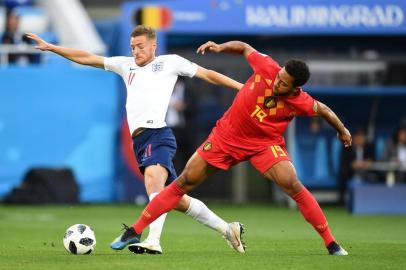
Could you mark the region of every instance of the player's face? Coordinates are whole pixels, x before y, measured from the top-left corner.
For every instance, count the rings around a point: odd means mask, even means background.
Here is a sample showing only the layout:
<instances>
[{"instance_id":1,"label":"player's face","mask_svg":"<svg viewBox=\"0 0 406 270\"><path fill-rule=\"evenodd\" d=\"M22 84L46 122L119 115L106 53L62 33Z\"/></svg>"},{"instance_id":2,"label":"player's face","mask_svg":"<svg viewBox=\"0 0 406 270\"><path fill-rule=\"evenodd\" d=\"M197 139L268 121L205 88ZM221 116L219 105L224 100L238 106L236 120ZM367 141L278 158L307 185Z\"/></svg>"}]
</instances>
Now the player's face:
<instances>
[{"instance_id":1,"label":"player's face","mask_svg":"<svg viewBox=\"0 0 406 270\"><path fill-rule=\"evenodd\" d=\"M132 50L132 54L134 58L137 65L139 66L143 66L149 63L154 59L155 55L156 45L156 41L152 39L150 39L146 36L143 35L141 36L132 37L130 41L130 45Z\"/></svg>"},{"instance_id":2,"label":"player's face","mask_svg":"<svg viewBox=\"0 0 406 270\"><path fill-rule=\"evenodd\" d=\"M8 24L7 26L9 31L13 33L17 31L19 23L19 17L15 15L10 15L10 17L8 19L7 24Z\"/></svg>"},{"instance_id":3,"label":"player's face","mask_svg":"<svg viewBox=\"0 0 406 270\"><path fill-rule=\"evenodd\" d=\"M355 134L353 138L353 144L356 146L363 146L365 144L366 140L365 134L363 133L357 133L359 134Z\"/></svg>"},{"instance_id":4,"label":"player's face","mask_svg":"<svg viewBox=\"0 0 406 270\"><path fill-rule=\"evenodd\" d=\"M273 91L274 95L283 96L292 94L295 89L293 85L294 81L294 77L291 76L285 69L286 68L282 68L278 73L275 79L275 81L273 87Z\"/></svg>"},{"instance_id":5,"label":"player's face","mask_svg":"<svg viewBox=\"0 0 406 270\"><path fill-rule=\"evenodd\" d=\"M398 136L398 141L400 145L406 145L406 129L401 129L400 131L399 129Z\"/></svg>"}]
</instances>

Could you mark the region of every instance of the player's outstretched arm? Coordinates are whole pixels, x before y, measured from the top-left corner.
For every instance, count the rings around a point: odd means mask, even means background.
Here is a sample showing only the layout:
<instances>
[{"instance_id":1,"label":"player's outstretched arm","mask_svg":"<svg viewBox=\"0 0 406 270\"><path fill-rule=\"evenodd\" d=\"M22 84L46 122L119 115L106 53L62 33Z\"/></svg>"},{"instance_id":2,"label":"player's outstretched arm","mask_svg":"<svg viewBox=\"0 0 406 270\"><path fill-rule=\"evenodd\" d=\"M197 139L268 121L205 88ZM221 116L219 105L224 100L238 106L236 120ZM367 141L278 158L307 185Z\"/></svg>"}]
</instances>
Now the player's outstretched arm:
<instances>
[{"instance_id":1,"label":"player's outstretched arm","mask_svg":"<svg viewBox=\"0 0 406 270\"><path fill-rule=\"evenodd\" d=\"M345 147L350 147L352 143L352 138L350 133L348 130L334 112L326 105L318 101L319 107L317 111L318 115L322 117L332 126L338 131L337 136L342 143L343 143Z\"/></svg>"},{"instance_id":2,"label":"player's outstretched arm","mask_svg":"<svg viewBox=\"0 0 406 270\"><path fill-rule=\"evenodd\" d=\"M210 83L223 86L234 89L238 91L239 90L243 87L243 84L222 74L215 71L204 68L199 66L198 68L195 76Z\"/></svg>"},{"instance_id":3,"label":"player's outstretched arm","mask_svg":"<svg viewBox=\"0 0 406 270\"><path fill-rule=\"evenodd\" d=\"M26 36L30 39L34 40L36 43L35 49L36 48L42 51L50 51L79 64L91 66L99 68L104 68L104 58L101 56L95 55L85 51L81 50L63 47L52 44L45 41L39 37L35 34L31 33L26 33Z\"/></svg>"},{"instance_id":4,"label":"player's outstretched arm","mask_svg":"<svg viewBox=\"0 0 406 270\"><path fill-rule=\"evenodd\" d=\"M196 52L201 54L204 55L205 51L208 50L208 51L218 53L223 52L237 54L242 54L246 59L252 52L256 50L248 44L240 41L230 41L225 43L219 44L216 43L212 41L208 41L200 46L197 50Z\"/></svg>"}]
</instances>

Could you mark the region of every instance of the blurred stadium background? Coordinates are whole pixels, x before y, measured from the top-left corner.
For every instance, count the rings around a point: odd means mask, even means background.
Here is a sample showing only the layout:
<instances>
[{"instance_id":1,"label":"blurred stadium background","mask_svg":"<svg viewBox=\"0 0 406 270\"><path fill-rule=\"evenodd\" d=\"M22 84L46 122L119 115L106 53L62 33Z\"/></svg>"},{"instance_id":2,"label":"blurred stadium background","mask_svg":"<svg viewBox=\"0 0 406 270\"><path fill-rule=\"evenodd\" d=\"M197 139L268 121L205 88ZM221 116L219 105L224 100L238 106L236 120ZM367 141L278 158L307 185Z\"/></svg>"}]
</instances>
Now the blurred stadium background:
<instances>
[{"instance_id":1,"label":"blurred stadium background","mask_svg":"<svg viewBox=\"0 0 406 270\"><path fill-rule=\"evenodd\" d=\"M316 98L329 105L350 129L353 134L364 129L366 144L371 145L373 153L366 164L355 169L345 169L342 148L329 125L318 119L297 118L286 134L289 150L300 178L316 195L321 203L339 204L340 182L348 178L349 195L345 203L353 213L406 213L405 169L406 165L405 135L398 135L398 131L406 129L406 2L402 0L355 0L337 1L303 0L267 1L263 0L135 1L103 0L2 0L0 7L0 33L6 33L6 21L10 10L19 17L18 33L34 32L49 41L65 46L79 48L107 56L130 55L129 34L133 26L138 23L148 24L158 29L158 53L176 53L198 64L221 72L242 82L251 74L251 69L242 57L223 55L196 56L195 49L206 40L221 42L237 39L247 42L260 51L270 55L281 63L290 58L301 58L309 64L313 76L305 89ZM124 112L125 90L120 78L114 74L73 64L53 54L39 52L21 39L11 44L0 44L0 199L7 199L11 194L24 189L23 180L31 169L71 169L79 187L79 201L87 203L128 202L142 204L147 201L142 180L132 153ZM184 111L174 113L185 121L171 121L178 138L178 151L175 162L179 173L189 156L208 134L216 121L232 102L235 93L192 79L184 79L177 86L182 89L178 97L185 105ZM272 184L267 182L248 164L242 164L227 172L222 172L211 178L193 194L204 200L230 203L275 202L282 205L291 204ZM39 174L51 181L43 185L42 190L53 182L63 185L49 170ZM394 157L388 154L390 146L395 149ZM359 157L355 153L350 164ZM37 198L31 198L33 202L43 202ZM49 187L48 192L59 192ZM343 175L344 170L354 171ZM54 197L50 202L58 202Z\"/></svg>"}]
</instances>

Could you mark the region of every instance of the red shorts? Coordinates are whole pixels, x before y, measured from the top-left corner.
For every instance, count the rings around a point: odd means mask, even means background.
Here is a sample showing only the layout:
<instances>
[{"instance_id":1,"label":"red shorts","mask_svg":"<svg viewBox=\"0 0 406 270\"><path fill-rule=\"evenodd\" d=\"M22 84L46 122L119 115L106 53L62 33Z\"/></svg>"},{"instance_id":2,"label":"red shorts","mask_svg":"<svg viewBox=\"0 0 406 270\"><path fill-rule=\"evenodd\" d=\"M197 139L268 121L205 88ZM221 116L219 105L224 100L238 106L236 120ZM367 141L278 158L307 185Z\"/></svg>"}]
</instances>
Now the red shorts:
<instances>
[{"instance_id":1,"label":"red shorts","mask_svg":"<svg viewBox=\"0 0 406 270\"><path fill-rule=\"evenodd\" d=\"M242 161L249 160L252 165L262 174L272 167L275 164L280 161L291 161L287 151L283 145L272 145L272 144L265 146L245 146L238 141L238 139L233 143L226 141L213 130L206 140L197 150L198 154L207 162L213 166L224 170L228 170L232 166L237 164Z\"/></svg>"}]
</instances>

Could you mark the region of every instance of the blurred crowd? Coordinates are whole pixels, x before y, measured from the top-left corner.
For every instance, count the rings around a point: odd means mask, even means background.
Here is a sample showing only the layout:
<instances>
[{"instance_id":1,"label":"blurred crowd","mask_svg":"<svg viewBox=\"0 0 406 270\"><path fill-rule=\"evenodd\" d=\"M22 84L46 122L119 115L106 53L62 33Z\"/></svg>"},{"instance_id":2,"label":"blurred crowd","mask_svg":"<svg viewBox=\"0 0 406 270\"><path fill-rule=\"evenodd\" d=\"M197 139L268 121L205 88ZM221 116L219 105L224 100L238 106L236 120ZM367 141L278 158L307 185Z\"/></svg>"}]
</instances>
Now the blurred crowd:
<instances>
[{"instance_id":1,"label":"blurred crowd","mask_svg":"<svg viewBox=\"0 0 406 270\"><path fill-rule=\"evenodd\" d=\"M366 182L378 182L389 181L388 177L393 173L394 179L390 180L398 183L402 182L406 182L406 122L404 118L387 142L383 153L376 153L376 146L374 141L368 140L365 129L359 128L353 132L353 145L347 150L343 149L341 153L341 157L339 175L339 199L341 203L344 203L347 190L351 180Z\"/></svg>"},{"instance_id":2,"label":"blurred crowd","mask_svg":"<svg viewBox=\"0 0 406 270\"><path fill-rule=\"evenodd\" d=\"M19 31L20 17L18 10L19 7L30 6L34 4L34 0L3 0L2 4L5 8L6 13L4 23L4 31L1 35L1 44L10 45L30 44L32 43L23 33ZM16 64L23 65L28 64L39 63L39 56L40 55L36 54L13 52L8 53L8 64Z\"/></svg>"}]
</instances>

